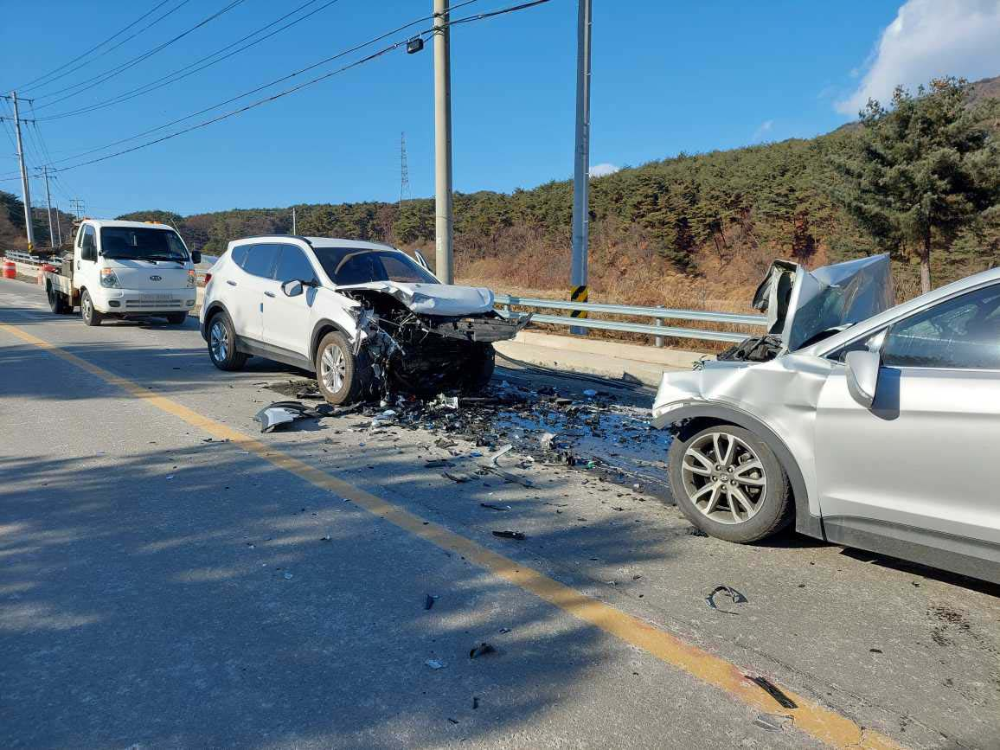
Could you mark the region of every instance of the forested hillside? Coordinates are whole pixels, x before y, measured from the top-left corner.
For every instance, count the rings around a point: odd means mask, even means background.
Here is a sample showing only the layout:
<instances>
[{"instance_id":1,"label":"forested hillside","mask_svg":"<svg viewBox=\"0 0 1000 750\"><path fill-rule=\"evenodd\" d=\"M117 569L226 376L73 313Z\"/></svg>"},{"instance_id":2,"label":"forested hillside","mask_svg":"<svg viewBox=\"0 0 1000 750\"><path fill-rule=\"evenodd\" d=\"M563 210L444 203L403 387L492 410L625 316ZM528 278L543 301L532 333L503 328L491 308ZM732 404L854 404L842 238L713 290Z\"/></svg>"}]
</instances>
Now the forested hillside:
<instances>
[{"instance_id":1,"label":"forested hillside","mask_svg":"<svg viewBox=\"0 0 1000 750\"><path fill-rule=\"evenodd\" d=\"M908 297L917 291L916 257L896 238L871 232L844 197L844 163L858 153L864 127L853 126L810 140L791 140L739 149L673 157L591 180L591 288L597 299L684 306L743 307L762 272L774 257L792 258L811 265L889 249L895 251L899 292ZM572 190L570 181L554 181L529 190L519 189L510 194L483 192L455 195L455 253L458 279L487 283L498 289L514 288L564 291L568 285ZM434 206L430 198L401 203L297 205L299 234L379 240L407 247L433 248ZM291 232L291 208L236 209L184 217L161 210L138 211L120 218L156 219L176 226L190 246L214 255L222 251L229 240L240 236ZM967 221L946 238L949 252L933 256L935 285L992 265L1000 248L1000 230L990 221ZM969 104L994 99L1000 88L1000 78L976 83L964 93ZM11 241L10 231L18 229L17 201L5 195L6 214L0 212L0 239Z\"/></svg>"}]
</instances>

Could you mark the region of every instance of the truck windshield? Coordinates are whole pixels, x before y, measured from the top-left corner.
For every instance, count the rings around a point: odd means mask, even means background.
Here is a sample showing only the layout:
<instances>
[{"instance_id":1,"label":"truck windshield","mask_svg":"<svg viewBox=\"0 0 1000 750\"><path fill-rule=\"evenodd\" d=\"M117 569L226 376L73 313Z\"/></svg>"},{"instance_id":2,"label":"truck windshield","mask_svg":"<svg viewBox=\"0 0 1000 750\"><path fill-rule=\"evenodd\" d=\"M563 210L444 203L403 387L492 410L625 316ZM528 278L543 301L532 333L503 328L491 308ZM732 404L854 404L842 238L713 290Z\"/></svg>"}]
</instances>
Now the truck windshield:
<instances>
[{"instance_id":1,"label":"truck windshield","mask_svg":"<svg viewBox=\"0 0 1000 750\"><path fill-rule=\"evenodd\" d=\"M169 260L184 262L188 260L188 253L179 236L173 230L147 228L106 227L100 230L102 251L105 258L114 259Z\"/></svg>"},{"instance_id":2,"label":"truck windshield","mask_svg":"<svg viewBox=\"0 0 1000 750\"><path fill-rule=\"evenodd\" d=\"M405 283L417 283L436 284L440 283L433 275L401 252L392 250L375 250L352 248L313 247L314 253L329 277L338 286L361 284L380 281L393 281Z\"/></svg>"}]
</instances>

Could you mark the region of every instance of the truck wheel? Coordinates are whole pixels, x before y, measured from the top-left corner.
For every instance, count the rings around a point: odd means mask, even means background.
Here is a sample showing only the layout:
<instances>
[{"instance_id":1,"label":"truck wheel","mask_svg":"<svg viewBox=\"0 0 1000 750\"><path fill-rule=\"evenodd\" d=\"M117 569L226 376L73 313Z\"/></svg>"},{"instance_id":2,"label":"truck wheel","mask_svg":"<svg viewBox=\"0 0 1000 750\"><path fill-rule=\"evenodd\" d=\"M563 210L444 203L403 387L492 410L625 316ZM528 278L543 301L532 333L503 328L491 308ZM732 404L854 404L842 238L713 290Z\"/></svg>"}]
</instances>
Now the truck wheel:
<instances>
[{"instance_id":1,"label":"truck wheel","mask_svg":"<svg viewBox=\"0 0 1000 750\"><path fill-rule=\"evenodd\" d=\"M183 312L181 313L171 313L166 316L168 324L173 325L181 325L185 323L188 316L188 312Z\"/></svg>"},{"instance_id":2,"label":"truck wheel","mask_svg":"<svg viewBox=\"0 0 1000 750\"><path fill-rule=\"evenodd\" d=\"M493 345L477 343L473 353L469 359L468 366L463 378L462 389L465 393L473 394L478 393L485 389L492 378L495 368L495 351Z\"/></svg>"},{"instance_id":3,"label":"truck wheel","mask_svg":"<svg viewBox=\"0 0 1000 750\"><path fill-rule=\"evenodd\" d=\"M87 290L83 290L81 296L81 316L84 323L89 326L99 326L103 320L103 315L95 309L90 295Z\"/></svg>"},{"instance_id":4,"label":"truck wheel","mask_svg":"<svg viewBox=\"0 0 1000 750\"><path fill-rule=\"evenodd\" d=\"M54 314L60 315L71 314L73 311L72 307L68 302L67 297L53 288L51 282L47 282L47 296L50 309Z\"/></svg>"},{"instance_id":5,"label":"truck wheel","mask_svg":"<svg viewBox=\"0 0 1000 750\"><path fill-rule=\"evenodd\" d=\"M693 524L711 536L737 543L756 542L779 532L793 521L794 507L788 476L770 447L754 433L731 424L717 424L698 431L692 435L675 437L669 451L668 464L671 492L679 508Z\"/></svg>"},{"instance_id":6,"label":"truck wheel","mask_svg":"<svg viewBox=\"0 0 1000 750\"><path fill-rule=\"evenodd\" d=\"M337 405L355 402L369 394L373 372L364 349L355 356L352 352L352 348L343 334L333 331L324 336L317 349L315 357L315 368L319 389L328 403Z\"/></svg>"},{"instance_id":7,"label":"truck wheel","mask_svg":"<svg viewBox=\"0 0 1000 750\"><path fill-rule=\"evenodd\" d=\"M208 352L212 363L219 369L225 371L237 371L242 369L248 359L247 355L236 350L236 338L232 322L224 312L218 312L209 320Z\"/></svg>"}]
</instances>

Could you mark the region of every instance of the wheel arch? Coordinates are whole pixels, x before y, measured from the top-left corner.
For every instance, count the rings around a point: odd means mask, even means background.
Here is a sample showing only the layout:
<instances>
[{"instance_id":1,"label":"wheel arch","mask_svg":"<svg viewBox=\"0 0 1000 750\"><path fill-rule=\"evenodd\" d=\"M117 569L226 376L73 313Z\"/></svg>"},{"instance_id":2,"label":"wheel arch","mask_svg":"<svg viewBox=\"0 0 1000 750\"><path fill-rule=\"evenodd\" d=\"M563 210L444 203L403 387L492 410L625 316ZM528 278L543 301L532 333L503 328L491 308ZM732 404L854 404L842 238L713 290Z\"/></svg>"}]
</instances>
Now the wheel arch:
<instances>
[{"instance_id":1,"label":"wheel arch","mask_svg":"<svg viewBox=\"0 0 1000 750\"><path fill-rule=\"evenodd\" d=\"M734 407L718 404L698 404L683 407L671 412L672 431L678 439L684 440L701 430L714 425L731 424L753 432L773 451L787 474L792 489L795 512L795 530L807 536L826 540L821 517L810 514L808 492L804 477L791 451L776 432L756 417Z\"/></svg>"},{"instance_id":2,"label":"wheel arch","mask_svg":"<svg viewBox=\"0 0 1000 750\"><path fill-rule=\"evenodd\" d=\"M208 306L201 317L202 321L200 327L200 331L203 339L208 341L208 328L212 318L218 313L221 312L232 318L225 304L218 300L213 300Z\"/></svg>"},{"instance_id":3,"label":"wheel arch","mask_svg":"<svg viewBox=\"0 0 1000 750\"><path fill-rule=\"evenodd\" d=\"M352 342L352 338L343 326L327 318L320 320L315 324L310 338L309 355L310 361L315 362L318 347L321 340L329 333L335 331L340 333L344 336L348 343Z\"/></svg>"}]
</instances>

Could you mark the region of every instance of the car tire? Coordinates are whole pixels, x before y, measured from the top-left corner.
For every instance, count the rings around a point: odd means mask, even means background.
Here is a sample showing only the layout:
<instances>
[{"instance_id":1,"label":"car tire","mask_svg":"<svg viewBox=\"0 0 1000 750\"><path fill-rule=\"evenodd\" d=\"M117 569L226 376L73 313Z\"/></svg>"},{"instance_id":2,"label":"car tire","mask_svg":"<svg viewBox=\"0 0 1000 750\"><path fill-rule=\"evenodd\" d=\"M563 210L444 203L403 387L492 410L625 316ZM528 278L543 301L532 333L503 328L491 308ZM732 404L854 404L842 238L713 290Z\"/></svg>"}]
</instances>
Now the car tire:
<instances>
[{"instance_id":1,"label":"car tire","mask_svg":"<svg viewBox=\"0 0 1000 750\"><path fill-rule=\"evenodd\" d=\"M49 281L46 290L48 302L51 310L54 314L61 315L72 314L73 308L69 302L67 296L55 289Z\"/></svg>"},{"instance_id":2,"label":"car tire","mask_svg":"<svg viewBox=\"0 0 1000 750\"><path fill-rule=\"evenodd\" d=\"M488 385L491 380L495 370L496 355L493 345L477 343L475 347L475 351L469 362L468 369L464 375L462 385L462 391L469 394L481 393Z\"/></svg>"},{"instance_id":3,"label":"car tire","mask_svg":"<svg viewBox=\"0 0 1000 750\"><path fill-rule=\"evenodd\" d=\"M729 424L716 424L686 436L682 433L674 439L669 451L668 462L671 491L678 506L691 523L709 535L735 543L750 543L762 540L779 532L791 523L794 513L794 505L788 476L777 457L767 444L751 431Z\"/></svg>"},{"instance_id":4,"label":"car tire","mask_svg":"<svg viewBox=\"0 0 1000 750\"><path fill-rule=\"evenodd\" d=\"M166 319L169 325L183 325L186 321L188 317L188 312L183 312L181 313L170 313L166 315Z\"/></svg>"},{"instance_id":5,"label":"car tire","mask_svg":"<svg viewBox=\"0 0 1000 750\"><path fill-rule=\"evenodd\" d=\"M227 314L223 312L217 312L209 320L207 328L207 343L209 356L213 364L219 369L225 371L237 371L243 368L248 358L246 354L236 351L236 337L233 325Z\"/></svg>"},{"instance_id":6,"label":"car tire","mask_svg":"<svg viewBox=\"0 0 1000 750\"><path fill-rule=\"evenodd\" d=\"M81 317L84 323L88 326L100 326L105 316L95 309L91 296L87 290L83 290L81 296Z\"/></svg>"},{"instance_id":7,"label":"car tire","mask_svg":"<svg viewBox=\"0 0 1000 750\"><path fill-rule=\"evenodd\" d=\"M353 403L369 395L373 377L373 370L363 349L355 356L351 346L344 335L337 330L324 335L316 350L314 363L319 390L329 404L338 405Z\"/></svg>"}]
</instances>

